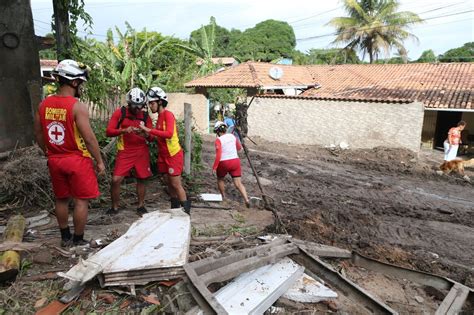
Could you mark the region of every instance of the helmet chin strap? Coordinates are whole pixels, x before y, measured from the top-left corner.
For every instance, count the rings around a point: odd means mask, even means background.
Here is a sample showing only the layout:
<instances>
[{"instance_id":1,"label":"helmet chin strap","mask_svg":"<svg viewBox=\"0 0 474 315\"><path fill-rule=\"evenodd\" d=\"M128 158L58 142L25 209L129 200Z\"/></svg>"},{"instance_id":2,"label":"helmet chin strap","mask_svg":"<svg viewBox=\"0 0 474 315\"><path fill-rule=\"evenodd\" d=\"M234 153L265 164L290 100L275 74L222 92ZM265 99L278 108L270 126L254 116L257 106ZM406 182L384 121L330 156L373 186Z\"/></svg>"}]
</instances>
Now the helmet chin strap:
<instances>
[{"instance_id":1,"label":"helmet chin strap","mask_svg":"<svg viewBox=\"0 0 474 315\"><path fill-rule=\"evenodd\" d=\"M72 84L73 80L71 80L66 84L75 90L74 95L74 97L79 98L80 98L81 94L79 90L80 90L80 84L79 84L76 86L75 86Z\"/></svg>"}]
</instances>

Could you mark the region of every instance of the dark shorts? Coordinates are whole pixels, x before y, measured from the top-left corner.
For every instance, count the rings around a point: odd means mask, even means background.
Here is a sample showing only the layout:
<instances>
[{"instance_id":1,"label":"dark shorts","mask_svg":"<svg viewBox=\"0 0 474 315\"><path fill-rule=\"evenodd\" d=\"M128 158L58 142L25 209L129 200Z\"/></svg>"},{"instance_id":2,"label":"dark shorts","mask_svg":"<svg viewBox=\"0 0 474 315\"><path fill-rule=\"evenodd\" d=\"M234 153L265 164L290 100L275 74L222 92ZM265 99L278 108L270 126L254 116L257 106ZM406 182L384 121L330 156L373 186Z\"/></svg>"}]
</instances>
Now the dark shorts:
<instances>
[{"instance_id":1,"label":"dark shorts","mask_svg":"<svg viewBox=\"0 0 474 315\"><path fill-rule=\"evenodd\" d=\"M158 172L162 174L167 174L170 176L179 176L182 174L184 162L184 154L182 149L178 153L173 156L164 156L159 154L157 162Z\"/></svg>"},{"instance_id":2,"label":"dark shorts","mask_svg":"<svg viewBox=\"0 0 474 315\"><path fill-rule=\"evenodd\" d=\"M217 177L222 178L229 174L234 178L235 177L241 177L241 169L240 160L241 159L237 158L235 159L220 161L217 168L216 173Z\"/></svg>"},{"instance_id":3,"label":"dark shorts","mask_svg":"<svg viewBox=\"0 0 474 315\"><path fill-rule=\"evenodd\" d=\"M141 179L145 179L151 176L152 174L150 167L150 157L148 148L143 148L145 149L140 149L129 152L127 151L119 151L116 158L113 176L130 176L130 171L135 168L135 174L136 178Z\"/></svg>"},{"instance_id":4,"label":"dark shorts","mask_svg":"<svg viewBox=\"0 0 474 315\"><path fill-rule=\"evenodd\" d=\"M61 199L72 197L78 199L92 199L100 196L97 179L94 169L93 162L91 158L74 155L65 157L50 157L48 160L48 166L51 178L53 190L56 198Z\"/></svg>"}]
</instances>

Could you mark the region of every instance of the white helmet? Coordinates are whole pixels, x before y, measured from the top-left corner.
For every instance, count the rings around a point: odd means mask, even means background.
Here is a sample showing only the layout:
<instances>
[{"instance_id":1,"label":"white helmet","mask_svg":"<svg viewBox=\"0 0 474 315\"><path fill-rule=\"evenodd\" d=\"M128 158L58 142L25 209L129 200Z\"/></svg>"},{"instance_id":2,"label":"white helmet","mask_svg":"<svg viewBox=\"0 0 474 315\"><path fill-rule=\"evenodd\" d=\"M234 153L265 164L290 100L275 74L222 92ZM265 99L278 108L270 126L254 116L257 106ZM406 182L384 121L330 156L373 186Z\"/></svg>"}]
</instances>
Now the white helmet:
<instances>
[{"instance_id":1,"label":"white helmet","mask_svg":"<svg viewBox=\"0 0 474 315\"><path fill-rule=\"evenodd\" d=\"M52 72L52 75L56 77L62 77L71 80L79 79L83 81L87 81L88 77L88 69L86 65L82 64L70 59L66 59L58 63L58 64Z\"/></svg>"},{"instance_id":2,"label":"white helmet","mask_svg":"<svg viewBox=\"0 0 474 315\"><path fill-rule=\"evenodd\" d=\"M227 126L223 121L218 121L215 123L214 130L215 133L220 132L226 132Z\"/></svg>"},{"instance_id":3,"label":"white helmet","mask_svg":"<svg viewBox=\"0 0 474 315\"><path fill-rule=\"evenodd\" d=\"M145 93L139 88L134 87L126 95L126 100L127 104L132 105L139 106L143 107L145 105L146 101Z\"/></svg>"},{"instance_id":4,"label":"white helmet","mask_svg":"<svg viewBox=\"0 0 474 315\"><path fill-rule=\"evenodd\" d=\"M166 92L165 94L164 90L159 87L153 87L149 89L147 93L147 101L149 102L153 101L157 101L161 100L165 102L164 106L166 106L168 102L168 98Z\"/></svg>"}]
</instances>

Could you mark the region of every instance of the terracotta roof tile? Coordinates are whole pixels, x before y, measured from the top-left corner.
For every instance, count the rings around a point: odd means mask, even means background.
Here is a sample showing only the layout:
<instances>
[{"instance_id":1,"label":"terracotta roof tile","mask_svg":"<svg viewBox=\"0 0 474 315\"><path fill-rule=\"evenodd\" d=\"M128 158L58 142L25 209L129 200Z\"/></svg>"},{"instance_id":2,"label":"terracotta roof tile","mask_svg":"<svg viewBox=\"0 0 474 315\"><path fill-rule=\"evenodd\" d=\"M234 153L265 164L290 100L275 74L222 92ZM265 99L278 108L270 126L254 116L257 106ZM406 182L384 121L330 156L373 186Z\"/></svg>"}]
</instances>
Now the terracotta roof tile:
<instances>
[{"instance_id":1,"label":"terracotta roof tile","mask_svg":"<svg viewBox=\"0 0 474 315\"><path fill-rule=\"evenodd\" d=\"M305 92L299 96L326 99L385 101L419 101L424 103L425 107L434 108L473 109L474 69L474 63L446 63L434 64L424 63L402 64L320 65L304 66L276 65L267 63L247 62L214 74L188 82L185 87L224 87L261 88L273 86L318 86ZM281 80L274 80L268 75L270 67L279 66L284 71Z\"/></svg>"},{"instance_id":2,"label":"terracotta roof tile","mask_svg":"<svg viewBox=\"0 0 474 315\"><path fill-rule=\"evenodd\" d=\"M471 109L471 104L473 100L474 78L474 63L447 63L435 64L422 63L418 64L355 65L317 66L307 66L320 86L304 92L302 96L321 97L329 97L333 99L347 99L370 100L381 98L387 100L401 99L424 102L425 107L436 108Z\"/></svg>"},{"instance_id":3,"label":"terracotta roof tile","mask_svg":"<svg viewBox=\"0 0 474 315\"><path fill-rule=\"evenodd\" d=\"M58 61L56 60L52 60L40 59L40 66L45 67L55 67L58 63Z\"/></svg>"},{"instance_id":4,"label":"terracotta roof tile","mask_svg":"<svg viewBox=\"0 0 474 315\"><path fill-rule=\"evenodd\" d=\"M277 87L306 86L315 86L315 81L307 67L303 66L298 66L278 65L267 63L247 62L201 78L198 78L185 84L186 87L229 87L250 88ZM269 76L269 70L273 67L280 67L283 71L283 76L277 81Z\"/></svg>"}]
</instances>

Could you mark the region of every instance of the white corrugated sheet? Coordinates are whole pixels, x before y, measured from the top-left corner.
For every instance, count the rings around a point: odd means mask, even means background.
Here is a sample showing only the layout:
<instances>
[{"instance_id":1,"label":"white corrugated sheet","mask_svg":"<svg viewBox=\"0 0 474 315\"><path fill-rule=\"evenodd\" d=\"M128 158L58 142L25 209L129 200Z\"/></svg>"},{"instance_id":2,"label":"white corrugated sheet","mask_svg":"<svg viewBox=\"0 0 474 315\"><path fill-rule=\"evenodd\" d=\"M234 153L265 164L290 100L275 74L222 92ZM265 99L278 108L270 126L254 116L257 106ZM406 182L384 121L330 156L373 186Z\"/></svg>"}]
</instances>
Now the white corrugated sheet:
<instances>
[{"instance_id":1,"label":"white corrugated sheet","mask_svg":"<svg viewBox=\"0 0 474 315\"><path fill-rule=\"evenodd\" d=\"M229 314L262 314L284 293L285 293L304 272L304 268L286 257L274 264L264 266L249 272L241 274L230 283L218 291L214 296Z\"/></svg>"},{"instance_id":2,"label":"white corrugated sheet","mask_svg":"<svg viewBox=\"0 0 474 315\"><path fill-rule=\"evenodd\" d=\"M144 270L161 268L182 267L187 261L189 249L191 228L190 217L179 209L170 209L165 212L157 211L148 213L132 224L126 233L116 240L86 260L81 261L66 273L60 273L61 276L82 284L90 280L100 273L107 273L137 270Z\"/></svg>"}]
</instances>

